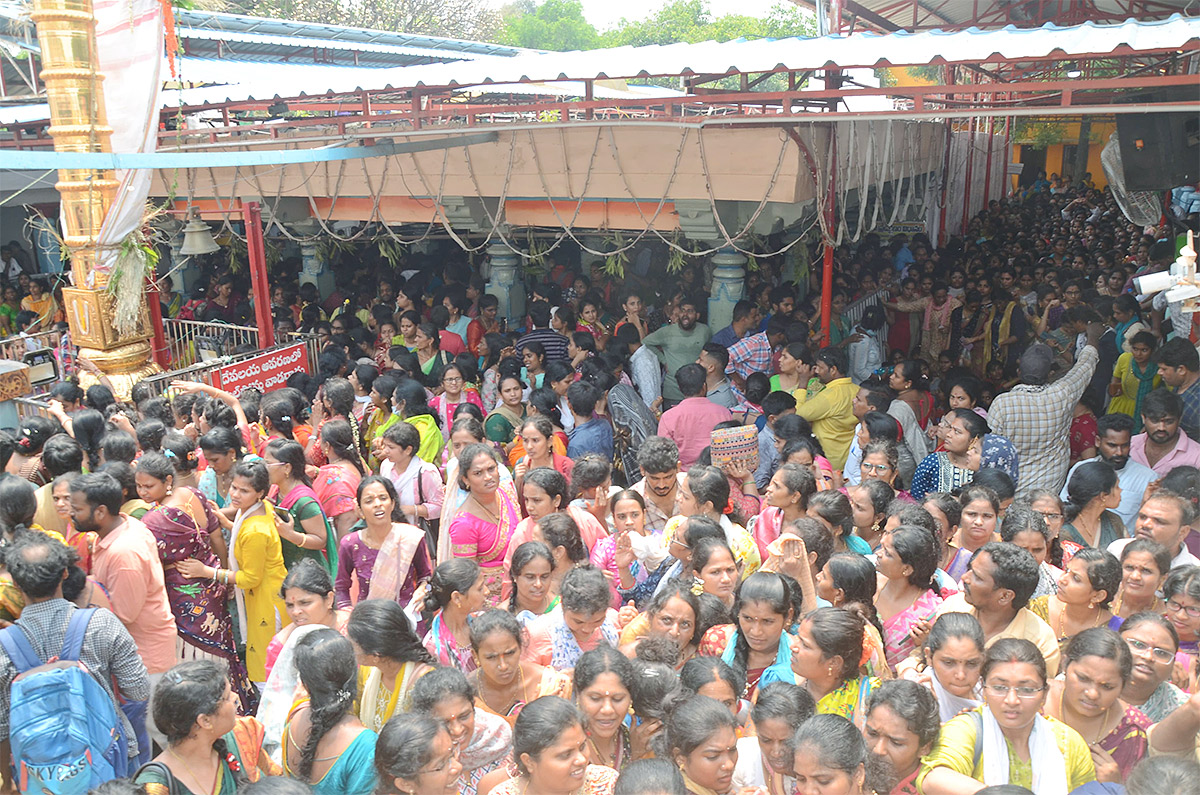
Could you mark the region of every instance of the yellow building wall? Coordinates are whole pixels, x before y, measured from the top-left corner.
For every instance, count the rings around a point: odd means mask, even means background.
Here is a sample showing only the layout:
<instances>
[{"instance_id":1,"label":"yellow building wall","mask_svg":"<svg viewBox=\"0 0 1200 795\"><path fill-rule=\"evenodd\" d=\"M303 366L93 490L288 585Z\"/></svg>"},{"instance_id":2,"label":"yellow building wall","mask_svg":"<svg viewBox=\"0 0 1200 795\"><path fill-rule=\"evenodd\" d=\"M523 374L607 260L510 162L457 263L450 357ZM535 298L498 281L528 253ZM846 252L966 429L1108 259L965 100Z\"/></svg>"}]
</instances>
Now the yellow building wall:
<instances>
[{"instance_id":1,"label":"yellow building wall","mask_svg":"<svg viewBox=\"0 0 1200 795\"><path fill-rule=\"evenodd\" d=\"M1101 151L1116 128L1116 121L1092 121L1087 166L1085 170L1091 172L1093 181L1098 189L1108 185L1100 159ZM1079 122L1072 122L1064 125L1064 131L1060 138L1060 143L1051 144L1046 147L1046 170L1048 178L1051 174L1062 174L1064 170L1063 155L1065 145L1073 145L1078 141L1079 129ZM1021 162L1021 152L1020 145L1029 145L1031 141L1013 140L1014 162ZM1070 170L1074 163L1068 163L1065 170ZM1012 180L1015 187L1017 177L1013 176Z\"/></svg>"}]
</instances>

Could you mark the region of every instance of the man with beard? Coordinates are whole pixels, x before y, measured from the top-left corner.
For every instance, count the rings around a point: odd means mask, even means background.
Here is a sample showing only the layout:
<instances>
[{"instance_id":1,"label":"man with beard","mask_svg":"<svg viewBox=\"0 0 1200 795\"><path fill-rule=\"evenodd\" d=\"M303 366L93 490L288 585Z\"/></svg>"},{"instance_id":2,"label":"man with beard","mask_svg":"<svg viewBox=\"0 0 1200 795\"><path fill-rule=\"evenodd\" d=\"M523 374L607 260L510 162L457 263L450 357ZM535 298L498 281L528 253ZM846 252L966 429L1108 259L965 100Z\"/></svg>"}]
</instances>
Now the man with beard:
<instances>
[{"instance_id":1,"label":"man with beard","mask_svg":"<svg viewBox=\"0 0 1200 795\"><path fill-rule=\"evenodd\" d=\"M1033 643L1045 657L1048 678L1057 675L1060 659L1060 648L1054 631L1039 617L1028 609L1027 605L1039 582L1038 565L1030 553L1014 544L1005 542L990 542L977 550L961 580L961 592L947 599L938 609L931 624L941 615L952 612L970 613L980 622L985 638L985 648L1002 638L1023 638ZM920 661L921 643L914 652L897 666L897 676L904 677L908 671L915 671Z\"/></svg>"},{"instance_id":2,"label":"man with beard","mask_svg":"<svg viewBox=\"0 0 1200 795\"><path fill-rule=\"evenodd\" d=\"M867 715L862 734L868 751L889 769L896 784L891 791L891 795L916 795L917 791L915 781L922 757L928 754L938 737L941 725L937 700L929 688L915 682L903 679L894 679L883 683L871 693L867 703Z\"/></svg>"},{"instance_id":3,"label":"man with beard","mask_svg":"<svg viewBox=\"0 0 1200 795\"><path fill-rule=\"evenodd\" d=\"M697 361L704 346L711 337L710 329L699 321L699 311L696 298L684 297L679 304L677 324L664 326L646 336L641 342L654 353L665 366L666 372L662 385L663 405L664 410L682 401L684 397L676 381L675 374L683 366Z\"/></svg>"},{"instance_id":4,"label":"man with beard","mask_svg":"<svg viewBox=\"0 0 1200 795\"><path fill-rule=\"evenodd\" d=\"M1161 489L1145 500L1137 513L1133 538L1118 539L1108 546L1107 551L1119 559L1125 547L1136 538L1150 539L1166 547L1172 557L1171 569L1193 565L1200 565L1200 559L1193 555L1184 543L1191 529L1190 524L1194 517L1194 510L1188 500L1176 494Z\"/></svg>"},{"instance_id":5,"label":"man with beard","mask_svg":"<svg viewBox=\"0 0 1200 795\"><path fill-rule=\"evenodd\" d=\"M853 400L859 389L847 375L848 368L847 355L842 349L830 346L818 351L815 373L825 386L824 390L805 402L797 406L796 414L811 423L814 434L820 442L829 461L836 470L844 469L858 421L853 412L852 406Z\"/></svg>"},{"instance_id":6,"label":"man with beard","mask_svg":"<svg viewBox=\"0 0 1200 795\"><path fill-rule=\"evenodd\" d=\"M119 512L124 499L121 484L111 475L104 472L78 476L71 483L70 504L71 520L78 533L95 532L98 536L93 559L92 574L107 590L115 613L133 638L153 685L176 663L176 624L167 598L163 571L154 535L140 521Z\"/></svg>"},{"instance_id":7,"label":"man with beard","mask_svg":"<svg viewBox=\"0 0 1200 795\"><path fill-rule=\"evenodd\" d=\"M1157 474L1146 465L1130 459L1131 440L1133 435L1133 419L1128 415L1117 413L1102 416L1098 421L1097 457L1089 460L1101 460L1111 465L1116 472L1121 490L1121 503L1115 510L1121 517L1128 531L1132 534L1142 498L1149 484L1158 478ZM1067 482L1070 482L1071 475L1085 460L1075 464L1068 473ZM1064 485L1060 498L1067 501L1067 490Z\"/></svg>"},{"instance_id":8,"label":"man with beard","mask_svg":"<svg viewBox=\"0 0 1200 795\"><path fill-rule=\"evenodd\" d=\"M680 491L679 485L683 476L679 463L679 449L672 440L662 436L651 436L644 441L638 451L637 460L643 478L632 485L631 489L641 495L645 502L645 530L661 534L671 518L679 513L677 502Z\"/></svg>"},{"instance_id":9,"label":"man with beard","mask_svg":"<svg viewBox=\"0 0 1200 795\"><path fill-rule=\"evenodd\" d=\"M1181 432L1182 402L1179 396L1161 387L1151 392L1144 398L1141 408L1144 432L1132 437L1130 447L1130 458L1150 468L1160 477L1164 477L1173 469L1180 466L1191 466L1200 467L1200 444Z\"/></svg>"},{"instance_id":10,"label":"man with beard","mask_svg":"<svg viewBox=\"0 0 1200 795\"><path fill-rule=\"evenodd\" d=\"M1158 372L1164 384L1180 397L1182 404L1181 425L1185 433L1194 440L1200 440L1200 354L1186 337L1177 337L1164 343L1154 356Z\"/></svg>"}]
</instances>

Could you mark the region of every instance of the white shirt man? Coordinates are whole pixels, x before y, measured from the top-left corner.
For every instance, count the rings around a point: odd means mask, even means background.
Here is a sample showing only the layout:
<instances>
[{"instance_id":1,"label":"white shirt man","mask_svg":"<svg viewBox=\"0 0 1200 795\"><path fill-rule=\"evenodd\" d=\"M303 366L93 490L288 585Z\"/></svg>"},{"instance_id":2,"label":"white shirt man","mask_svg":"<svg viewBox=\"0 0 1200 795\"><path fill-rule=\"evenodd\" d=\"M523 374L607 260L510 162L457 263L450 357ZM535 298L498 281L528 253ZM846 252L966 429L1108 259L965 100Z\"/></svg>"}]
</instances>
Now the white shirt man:
<instances>
[{"instance_id":1,"label":"white shirt man","mask_svg":"<svg viewBox=\"0 0 1200 795\"><path fill-rule=\"evenodd\" d=\"M1151 496L1140 507L1135 524L1135 537L1152 539L1165 546L1172 555L1171 569L1192 565L1200 565L1200 560L1187 549L1184 541L1191 529L1188 522L1191 517L1191 506L1181 497L1171 494L1160 493ZM1134 539L1118 539L1108 546L1108 551L1119 559L1124 547Z\"/></svg>"}]
</instances>

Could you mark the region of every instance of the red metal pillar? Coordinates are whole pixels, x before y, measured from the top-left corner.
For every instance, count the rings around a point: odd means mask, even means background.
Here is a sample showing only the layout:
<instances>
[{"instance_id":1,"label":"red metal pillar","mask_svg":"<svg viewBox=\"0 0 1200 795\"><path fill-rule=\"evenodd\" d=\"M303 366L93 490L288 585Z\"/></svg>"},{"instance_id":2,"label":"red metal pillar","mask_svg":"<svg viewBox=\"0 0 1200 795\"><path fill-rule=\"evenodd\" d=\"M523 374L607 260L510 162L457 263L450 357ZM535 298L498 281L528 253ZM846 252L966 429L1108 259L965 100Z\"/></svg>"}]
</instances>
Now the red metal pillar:
<instances>
[{"instance_id":1,"label":"red metal pillar","mask_svg":"<svg viewBox=\"0 0 1200 795\"><path fill-rule=\"evenodd\" d=\"M1006 198L1013 193L1013 179L1009 174L1008 166L1012 161L1013 156L1011 139L1014 120L1013 115L1005 118L1005 158L1004 183L1004 190L1002 198ZM1005 96L1011 98L1011 93Z\"/></svg>"},{"instance_id":2,"label":"red metal pillar","mask_svg":"<svg viewBox=\"0 0 1200 795\"><path fill-rule=\"evenodd\" d=\"M158 366L164 370L169 370L171 365L169 348L166 341L161 302L161 295L157 281L153 276L147 279L146 297L152 326L153 357Z\"/></svg>"},{"instance_id":3,"label":"red metal pillar","mask_svg":"<svg viewBox=\"0 0 1200 795\"><path fill-rule=\"evenodd\" d=\"M990 185L992 168L993 152L993 148L994 116L989 116L987 120L986 135L987 133L987 141L984 188L983 197L983 206L986 208L990 199Z\"/></svg>"},{"instance_id":4,"label":"red metal pillar","mask_svg":"<svg viewBox=\"0 0 1200 795\"><path fill-rule=\"evenodd\" d=\"M262 226L260 205L256 202L245 202L244 209L249 264L255 299L254 303L256 321L258 328L260 349L266 350L274 346L275 340L271 310L271 299L267 277L265 245Z\"/></svg>"}]
</instances>

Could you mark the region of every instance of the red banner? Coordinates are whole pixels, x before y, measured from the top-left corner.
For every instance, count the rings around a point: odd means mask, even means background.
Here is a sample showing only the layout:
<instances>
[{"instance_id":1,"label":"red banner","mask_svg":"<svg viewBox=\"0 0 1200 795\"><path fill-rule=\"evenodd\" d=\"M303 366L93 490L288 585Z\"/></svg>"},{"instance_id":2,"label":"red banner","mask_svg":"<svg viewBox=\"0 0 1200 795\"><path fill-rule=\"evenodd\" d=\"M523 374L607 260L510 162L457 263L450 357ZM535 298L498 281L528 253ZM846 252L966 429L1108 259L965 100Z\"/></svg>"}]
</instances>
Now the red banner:
<instances>
[{"instance_id":1,"label":"red banner","mask_svg":"<svg viewBox=\"0 0 1200 795\"><path fill-rule=\"evenodd\" d=\"M214 371L212 377L214 386L235 395L248 388L255 388L264 393L285 386L289 376L297 372L307 372L309 365L306 344L297 343L278 350L263 354L232 364L226 365Z\"/></svg>"}]
</instances>

